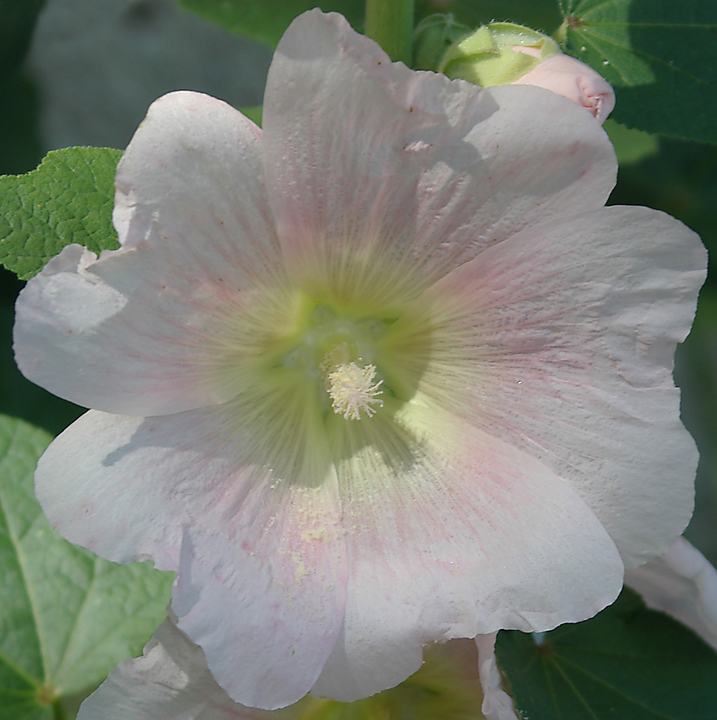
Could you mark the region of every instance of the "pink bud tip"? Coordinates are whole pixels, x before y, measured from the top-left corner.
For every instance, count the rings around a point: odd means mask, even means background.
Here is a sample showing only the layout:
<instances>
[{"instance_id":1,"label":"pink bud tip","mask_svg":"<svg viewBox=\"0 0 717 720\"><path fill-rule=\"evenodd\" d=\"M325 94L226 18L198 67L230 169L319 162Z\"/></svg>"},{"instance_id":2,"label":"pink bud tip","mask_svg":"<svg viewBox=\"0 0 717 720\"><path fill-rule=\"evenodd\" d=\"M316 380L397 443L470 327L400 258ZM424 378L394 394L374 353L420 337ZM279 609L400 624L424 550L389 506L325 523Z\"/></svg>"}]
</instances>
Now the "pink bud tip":
<instances>
[{"instance_id":1,"label":"pink bud tip","mask_svg":"<svg viewBox=\"0 0 717 720\"><path fill-rule=\"evenodd\" d=\"M511 84L527 84L545 88L570 99L586 108L601 124L607 119L615 104L614 92L610 84L588 65L566 54L559 54L548 58ZM515 47L514 49L525 52L526 48Z\"/></svg>"}]
</instances>

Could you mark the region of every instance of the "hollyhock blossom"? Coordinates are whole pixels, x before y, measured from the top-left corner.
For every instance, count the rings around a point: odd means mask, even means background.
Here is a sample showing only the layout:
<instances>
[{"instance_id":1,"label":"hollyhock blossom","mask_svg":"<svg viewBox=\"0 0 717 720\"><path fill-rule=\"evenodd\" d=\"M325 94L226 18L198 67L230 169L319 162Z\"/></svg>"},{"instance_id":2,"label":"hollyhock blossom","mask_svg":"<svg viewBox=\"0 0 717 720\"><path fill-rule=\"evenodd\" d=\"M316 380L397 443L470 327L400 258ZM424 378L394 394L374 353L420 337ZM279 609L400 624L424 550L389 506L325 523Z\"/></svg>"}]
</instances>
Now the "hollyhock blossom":
<instances>
[{"instance_id":1,"label":"hollyhock blossom","mask_svg":"<svg viewBox=\"0 0 717 720\"><path fill-rule=\"evenodd\" d=\"M171 93L153 104L117 168L114 220L122 248L99 256L70 245L25 287L18 301L14 349L25 375L57 394L92 408L54 441L38 463L36 494L52 522L65 537L119 563L150 559L161 569L177 571L171 604L180 631L201 647L213 677L236 703L268 709L289 705L308 692L350 702L396 685L420 667L424 644L512 628L536 632L589 617L616 599L625 571L667 550L691 517L696 448L679 420L679 395L671 374L674 347L688 332L707 260L698 236L668 216L645 208L603 207L617 175L613 149L599 125L578 105L538 87L484 88L392 63L376 44L352 31L343 18L316 10L295 19L277 48L267 81L263 130L217 99L190 92Z\"/></svg>"}]
</instances>

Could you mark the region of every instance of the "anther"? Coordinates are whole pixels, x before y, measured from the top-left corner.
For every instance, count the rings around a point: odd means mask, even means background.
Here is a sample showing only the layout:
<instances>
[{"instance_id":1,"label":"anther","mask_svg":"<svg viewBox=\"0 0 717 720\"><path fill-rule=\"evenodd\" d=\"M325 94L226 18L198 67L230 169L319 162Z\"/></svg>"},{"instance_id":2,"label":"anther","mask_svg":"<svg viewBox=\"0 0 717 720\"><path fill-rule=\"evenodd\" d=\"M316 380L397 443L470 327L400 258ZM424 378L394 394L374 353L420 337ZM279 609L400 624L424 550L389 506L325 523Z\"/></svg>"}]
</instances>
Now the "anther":
<instances>
[{"instance_id":1,"label":"anther","mask_svg":"<svg viewBox=\"0 0 717 720\"><path fill-rule=\"evenodd\" d=\"M383 381L373 382L376 374L376 367L372 364L361 366L354 362L350 362L333 366L326 378L334 412L341 415L348 420L359 420L363 411L369 418L376 413L376 406L383 406L383 402L378 396L382 394L380 387Z\"/></svg>"}]
</instances>

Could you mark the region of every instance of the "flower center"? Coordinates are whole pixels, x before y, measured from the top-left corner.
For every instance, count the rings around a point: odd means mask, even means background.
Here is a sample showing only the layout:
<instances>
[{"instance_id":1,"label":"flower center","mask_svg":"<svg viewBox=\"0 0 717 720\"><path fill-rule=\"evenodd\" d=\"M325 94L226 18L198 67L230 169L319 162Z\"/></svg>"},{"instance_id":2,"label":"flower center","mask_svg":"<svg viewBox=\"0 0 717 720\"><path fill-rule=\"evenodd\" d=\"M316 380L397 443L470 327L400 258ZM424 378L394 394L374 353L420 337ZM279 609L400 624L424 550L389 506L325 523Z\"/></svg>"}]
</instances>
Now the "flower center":
<instances>
[{"instance_id":1,"label":"flower center","mask_svg":"<svg viewBox=\"0 0 717 720\"><path fill-rule=\"evenodd\" d=\"M360 420L362 411L369 417L373 416L376 412L374 405L383 406L383 400L378 397L383 391L379 389L383 381L373 382L376 374L376 367L372 364L360 364L356 362L337 362L337 357L348 355L348 347L346 343L342 343L325 356L324 360L319 367L324 374L325 382L329 395L332 401L332 410L347 420Z\"/></svg>"}]
</instances>

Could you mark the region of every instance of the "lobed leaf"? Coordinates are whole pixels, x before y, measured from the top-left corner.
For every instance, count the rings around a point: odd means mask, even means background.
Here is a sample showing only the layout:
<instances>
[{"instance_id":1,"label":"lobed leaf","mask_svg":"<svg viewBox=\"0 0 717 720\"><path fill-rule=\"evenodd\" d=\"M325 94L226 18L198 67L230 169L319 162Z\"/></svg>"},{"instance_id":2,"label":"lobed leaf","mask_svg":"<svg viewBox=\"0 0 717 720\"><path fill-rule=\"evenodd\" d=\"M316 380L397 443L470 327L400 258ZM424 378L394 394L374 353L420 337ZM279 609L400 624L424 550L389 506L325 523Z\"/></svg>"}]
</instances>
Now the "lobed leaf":
<instances>
[{"instance_id":1,"label":"lobed leaf","mask_svg":"<svg viewBox=\"0 0 717 720\"><path fill-rule=\"evenodd\" d=\"M617 104L611 118L629 127L691 140L717 143L717 123L713 122L717 111L717 3L698 0L563 0L560 4L565 19L564 26L567 50L599 71L615 87Z\"/></svg>"},{"instance_id":2,"label":"lobed leaf","mask_svg":"<svg viewBox=\"0 0 717 720\"><path fill-rule=\"evenodd\" d=\"M114 196L114 174L123 151L104 148L74 147L50 152L36 169L25 175L0 177L0 263L24 280L34 275L65 246L77 242L96 252L117 248L118 244L111 219Z\"/></svg>"},{"instance_id":3,"label":"lobed leaf","mask_svg":"<svg viewBox=\"0 0 717 720\"><path fill-rule=\"evenodd\" d=\"M98 684L121 659L140 653L142 647L165 616L170 592L171 574L158 572L144 563L122 566L102 560L62 539L50 526L34 497L32 479L37 459L51 439L49 434L17 419L0 416L0 579L0 715L4 718L50 718L52 702Z\"/></svg>"},{"instance_id":4,"label":"lobed leaf","mask_svg":"<svg viewBox=\"0 0 717 720\"><path fill-rule=\"evenodd\" d=\"M717 716L717 654L691 631L667 616L647 609L637 594L625 588L615 604L586 622L564 625L545 635L540 645L536 643L535 636L515 631L500 633L496 647L498 662L508 680L519 711L524 718L563 718L572 720L714 720Z\"/></svg>"}]
</instances>

